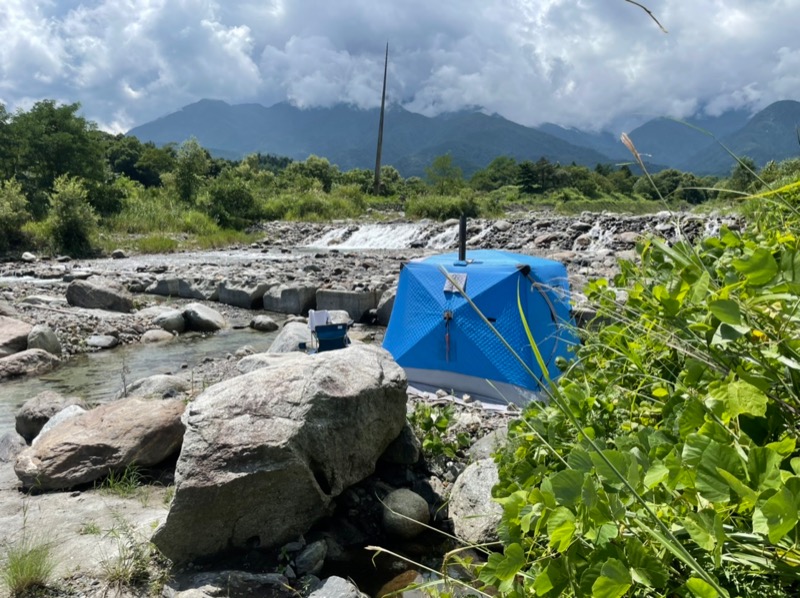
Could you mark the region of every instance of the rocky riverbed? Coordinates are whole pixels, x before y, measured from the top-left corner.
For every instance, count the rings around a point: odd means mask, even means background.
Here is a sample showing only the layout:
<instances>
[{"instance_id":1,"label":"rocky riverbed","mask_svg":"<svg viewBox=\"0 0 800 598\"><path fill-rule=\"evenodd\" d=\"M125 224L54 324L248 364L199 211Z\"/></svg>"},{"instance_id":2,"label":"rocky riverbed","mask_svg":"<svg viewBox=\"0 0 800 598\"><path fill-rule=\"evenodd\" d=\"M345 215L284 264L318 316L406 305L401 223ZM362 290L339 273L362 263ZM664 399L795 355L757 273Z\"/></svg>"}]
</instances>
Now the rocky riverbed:
<instances>
[{"instance_id":1,"label":"rocky riverbed","mask_svg":"<svg viewBox=\"0 0 800 598\"><path fill-rule=\"evenodd\" d=\"M5 367L2 362L27 351L8 347L0 358L0 398L7 378L28 372L35 376L55 368L69 368L70 356L144 342L151 353L192 325L189 315L210 307L228 328L254 328L268 334L280 326L282 334L293 327L293 314L303 312L311 295L358 322L350 333L356 341L379 344L403 261L436 252L455 251L457 223L401 222L375 224L341 223L270 223L262 226L263 239L250 246L218 251L152 256L125 256L119 252L116 259L72 260L66 257L26 256L26 260L0 263L0 319L22 323L29 342L34 328L51 332L52 350L35 349L29 360ZM484 530L465 529L463 522L471 520L467 507L458 516L456 503L474 505L474 497L451 495L455 486L492 487L484 462L512 413L457 401L443 393L439 397L412 395L407 405L411 413L420 405L450 413L449 435L466 434L474 446L456 459L439 458L427 463L418 461L419 447L411 437L396 451L406 456L379 461L377 473L340 492L325 508L331 511L325 527L315 526L309 535L272 552L255 550L243 557L252 561L246 571L219 577L189 565L164 591L166 595L212 596L223 588L278 595L283 584L307 594L315 588L323 569L332 581L338 564L347 575L344 546L391 539L382 520L385 500L397 489L411 489L435 516L432 524L451 533L454 524L441 507L451 500L450 517L461 516L460 536L471 542L485 541ZM108 591L110 563L128 551L139 549L167 517L172 490L169 466L155 483L125 499L81 482L69 491L25 495L13 466L25 444L12 430L0 430L0 545L11 546L32 533L54 543L60 591L68 595L96 595ZM738 226L732 219L663 213L644 217L585 214L574 219L534 213L506 220L474 220L469 223L467 247L505 249L556 259L566 264L576 298L589 278L613 276L619 258L633 259L635 242L643 235L654 234L673 242L680 237L696 238L724 224ZM190 401L211 384L230 380L271 364L253 364L261 353L245 344L192 364L167 364L155 374L169 373L194 383L163 390L163 396ZM424 557L409 539L399 542L408 554ZM122 301L122 307L109 308L105 291ZM220 570L231 563L204 564L202 570ZM403 564L391 562L389 570L406 575ZM461 475L469 461L484 464ZM167 317L180 313L178 331ZM191 334L215 334L202 326ZM366 580L361 589L377 592ZM330 554L319 556L322 544Z\"/></svg>"}]
</instances>

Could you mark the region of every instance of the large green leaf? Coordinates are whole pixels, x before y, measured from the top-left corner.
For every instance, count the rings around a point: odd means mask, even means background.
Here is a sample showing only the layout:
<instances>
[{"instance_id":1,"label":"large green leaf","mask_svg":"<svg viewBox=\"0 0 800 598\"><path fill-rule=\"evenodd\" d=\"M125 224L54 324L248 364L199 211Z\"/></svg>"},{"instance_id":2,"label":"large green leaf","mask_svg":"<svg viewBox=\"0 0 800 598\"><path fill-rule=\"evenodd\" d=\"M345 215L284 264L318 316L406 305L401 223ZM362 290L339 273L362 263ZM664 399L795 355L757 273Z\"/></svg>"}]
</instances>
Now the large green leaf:
<instances>
[{"instance_id":1,"label":"large green leaf","mask_svg":"<svg viewBox=\"0 0 800 598\"><path fill-rule=\"evenodd\" d=\"M702 579L695 577L691 577L685 584L692 594L698 598L719 598L719 594L712 586Z\"/></svg>"},{"instance_id":2,"label":"large green leaf","mask_svg":"<svg viewBox=\"0 0 800 598\"><path fill-rule=\"evenodd\" d=\"M633 578L637 583L650 587L661 588L665 587L669 579L669 571L662 561L658 558L635 537L630 537L626 543L625 551L631 570L631 574Z\"/></svg>"},{"instance_id":3,"label":"large green leaf","mask_svg":"<svg viewBox=\"0 0 800 598\"><path fill-rule=\"evenodd\" d=\"M683 448L682 458L685 463L696 468L695 485L698 492L707 500L714 502L730 502L730 487L726 480L718 473L719 469L724 470L738 477L742 477L744 473L739 455L733 447L719 443L706 436L699 434L690 434L687 438Z\"/></svg>"},{"instance_id":4,"label":"large green leaf","mask_svg":"<svg viewBox=\"0 0 800 598\"><path fill-rule=\"evenodd\" d=\"M759 500L757 511L760 511L767 528L767 536L773 544L778 542L785 536L794 529L798 522L798 510L795 497L788 488L782 487L764 501ZM754 529L756 529L756 518L754 513ZM763 533L763 528L758 530Z\"/></svg>"},{"instance_id":5,"label":"large green leaf","mask_svg":"<svg viewBox=\"0 0 800 598\"><path fill-rule=\"evenodd\" d=\"M780 454L768 447L754 447L750 450L747 467L752 486L761 491L771 488L779 488L782 483L781 479L780 466L782 459Z\"/></svg>"},{"instance_id":6,"label":"large green leaf","mask_svg":"<svg viewBox=\"0 0 800 598\"><path fill-rule=\"evenodd\" d=\"M560 552L566 551L574 536L576 528L574 515L570 510L565 507L559 507L549 516L547 524L547 532L550 537L549 544L552 548Z\"/></svg>"},{"instance_id":7,"label":"large green leaf","mask_svg":"<svg viewBox=\"0 0 800 598\"><path fill-rule=\"evenodd\" d=\"M620 598L627 593L633 582L630 573L623 563L617 559L611 558L602 565L599 576L592 586L592 594L593 598Z\"/></svg>"},{"instance_id":8,"label":"large green leaf","mask_svg":"<svg viewBox=\"0 0 800 598\"><path fill-rule=\"evenodd\" d=\"M581 492L585 474L579 471L568 469L556 473L550 476L549 480L554 494L559 505L571 507L576 505L581 500Z\"/></svg>"},{"instance_id":9,"label":"large green leaf","mask_svg":"<svg viewBox=\"0 0 800 598\"><path fill-rule=\"evenodd\" d=\"M764 248L757 248L751 255L733 260L732 264L737 271L744 275L750 285L757 286L763 286L772 280L778 272L778 265L770 251Z\"/></svg>"},{"instance_id":10,"label":"large green leaf","mask_svg":"<svg viewBox=\"0 0 800 598\"><path fill-rule=\"evenodd\" d=\"M709 302L709 308L713 315L722 322L733 325L741 325L741 312L738 303L732 300L726 299L721 299Z\"/></svg>"}]
</instances>

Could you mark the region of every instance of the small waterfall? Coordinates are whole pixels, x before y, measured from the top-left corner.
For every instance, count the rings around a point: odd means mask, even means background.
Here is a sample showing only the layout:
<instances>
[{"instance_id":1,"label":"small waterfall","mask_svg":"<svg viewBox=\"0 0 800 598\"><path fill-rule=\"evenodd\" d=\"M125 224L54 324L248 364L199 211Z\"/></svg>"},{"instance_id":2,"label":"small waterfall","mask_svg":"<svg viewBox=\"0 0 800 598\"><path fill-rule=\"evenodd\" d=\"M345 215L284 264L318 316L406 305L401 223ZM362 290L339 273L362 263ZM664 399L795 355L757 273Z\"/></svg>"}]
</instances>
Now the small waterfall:
<instances>
[{"instance_id":1,"label":"small waterfall","mask_svg":"<svg viewBox=\"0 0 800 598\"><path fill-rule=\"evenodd\" d=\"M442 250L451 248L457 244L459 232L459 227L456 225L448 228L430 238L427 243L426 248L438 250Z\"/></svg>"},{"instance_id":2,"label":"small waterfall","mask_svg":"<svg viewBox=\"0 0 800 598\"><path fill-rule=\"evenodd\" d=\"M587 251L594 252L604 249L609 249L613 240L614 235L612 231L607 229L604 229L599 222L594 224L590 230L586 233L592 240L586 248Z\"/></svg>"},{"instance_id":3,"label":"small waterfall","mask_svg":"<svg viewBox=\"0 0 800 598\"><path fill-rule=\"evenodd\" d=\"M305 246L311 248L366 249L404 249L410 247L424 236L425 231L423 225L416 223L400 223L396 224L369 224L358 227L355 231L352 227L345 227L328 232L319 238L311 241ZM346 236L351 230L352 234Z\"/></svg>"}]
</instances>

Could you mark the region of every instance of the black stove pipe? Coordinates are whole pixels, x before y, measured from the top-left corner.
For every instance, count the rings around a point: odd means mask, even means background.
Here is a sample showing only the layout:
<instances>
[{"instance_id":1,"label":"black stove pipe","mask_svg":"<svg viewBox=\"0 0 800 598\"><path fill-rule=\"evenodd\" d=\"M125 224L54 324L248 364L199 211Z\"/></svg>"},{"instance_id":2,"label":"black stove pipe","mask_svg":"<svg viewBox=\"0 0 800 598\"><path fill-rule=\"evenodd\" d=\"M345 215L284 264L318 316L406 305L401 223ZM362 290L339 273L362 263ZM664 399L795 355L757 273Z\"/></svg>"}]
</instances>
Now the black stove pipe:
<instances>
[{"instance_id":1,"label":"black stove pipe","mask_svg":"<svg viewBox=\"0 0 800 598\"><path fill-rule=\"evenodd\" d=\"M459 220L459 241L458 262L466 262L466 249L467 219L466 215L462 213Z\"/></svg>"}]
</instances>

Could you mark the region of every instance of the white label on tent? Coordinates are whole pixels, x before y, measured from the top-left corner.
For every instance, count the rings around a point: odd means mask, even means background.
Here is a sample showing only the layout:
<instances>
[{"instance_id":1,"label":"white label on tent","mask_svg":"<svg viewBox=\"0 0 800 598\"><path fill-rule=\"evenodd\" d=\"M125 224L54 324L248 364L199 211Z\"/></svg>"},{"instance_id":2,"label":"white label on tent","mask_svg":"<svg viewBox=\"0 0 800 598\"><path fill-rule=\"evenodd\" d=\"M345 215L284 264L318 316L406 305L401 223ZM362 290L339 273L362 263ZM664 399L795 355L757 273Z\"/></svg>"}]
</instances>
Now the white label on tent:
<instances>
[{"instance_id":1,"label":"white label on tent","mask_svg":"<svg viewBox=\"0 0 800 598\"><path fill-rule=\"evenodd\" d=\"M467 278L467 273L448 273L450 277L446 279L444 287L444 292L457 292L456 288L451 281L451 279L457 283L461 288L463 290L465 290Z\"/></svg>"}]
</instances>

